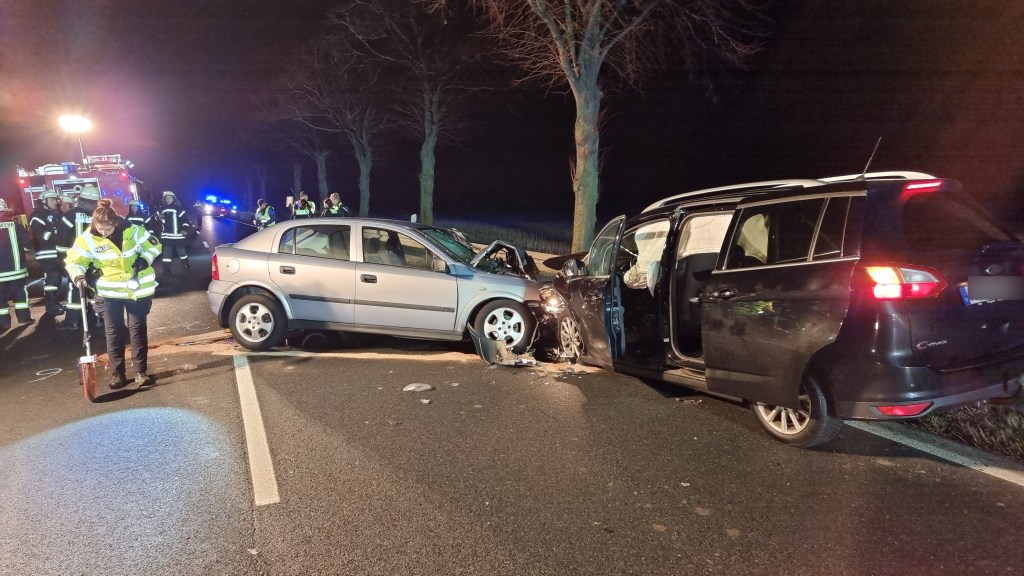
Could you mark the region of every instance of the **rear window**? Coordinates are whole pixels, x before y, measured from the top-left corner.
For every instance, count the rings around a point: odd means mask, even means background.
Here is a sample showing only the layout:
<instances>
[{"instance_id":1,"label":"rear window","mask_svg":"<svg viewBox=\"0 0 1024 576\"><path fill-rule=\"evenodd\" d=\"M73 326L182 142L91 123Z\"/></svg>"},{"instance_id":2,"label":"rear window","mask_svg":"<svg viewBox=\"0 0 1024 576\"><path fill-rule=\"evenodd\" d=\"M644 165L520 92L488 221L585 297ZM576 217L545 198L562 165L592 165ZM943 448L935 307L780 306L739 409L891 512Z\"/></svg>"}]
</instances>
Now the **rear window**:
<instances>
[{"instance_id":1,"label":"rear window","mask_svg":"<svg viewBox=\"0 0 1024 576\"><path fill-rule=\"evenodd\" d=\"M939 194L918 194L907 199L902 211L902 229L906 246L913 251L938 251L967 248L975 248L996 242L1009 240L1010 236L1004 230L993 218L974 207L953 197Z\"/></svg>"}]
</instances>

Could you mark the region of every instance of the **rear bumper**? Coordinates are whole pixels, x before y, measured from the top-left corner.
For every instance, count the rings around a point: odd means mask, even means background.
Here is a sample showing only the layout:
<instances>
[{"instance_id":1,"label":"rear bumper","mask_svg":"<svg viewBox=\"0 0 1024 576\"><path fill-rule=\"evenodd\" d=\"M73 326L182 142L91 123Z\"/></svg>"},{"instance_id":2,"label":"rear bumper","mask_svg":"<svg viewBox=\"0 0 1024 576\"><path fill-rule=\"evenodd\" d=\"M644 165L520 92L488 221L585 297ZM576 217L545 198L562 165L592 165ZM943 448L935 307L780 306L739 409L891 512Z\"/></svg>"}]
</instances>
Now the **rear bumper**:
<instances>
[{"instance_id":1,"label":"rear bumper","mask_svg":"<svg viewBox=\"0 0 1024 576\"><path fill-rule=\"evenodd\" d=\"M215 280L210 283L207 293L209 305L211 310L217 317L219 326L223 328L227 327L226 314L222 309L230 292L229 288L233 283Z\"/></svg>"},{"instance_id":2,"label":"rear bumper","mask_svg":"<svg viewBox=\"0 0 1024 576\"><path fill-rule=\"evenodd\" d=\"M999 398L1008 398L1021 394L1024 376L1018 372L1016 377L1006 379L1001 382L960 392L923 394L918 391L886 395L871 401L838 401L834 403L836 416L844 419L867 420L897 420L914 419L934 412L950 410ZM894 406L915 404L930 403L927 409L915 416L899 417L884 415L878 410L878 406ZM945 379L948 375L939 375L937 380Z\"/></svg>"}]
</instances>

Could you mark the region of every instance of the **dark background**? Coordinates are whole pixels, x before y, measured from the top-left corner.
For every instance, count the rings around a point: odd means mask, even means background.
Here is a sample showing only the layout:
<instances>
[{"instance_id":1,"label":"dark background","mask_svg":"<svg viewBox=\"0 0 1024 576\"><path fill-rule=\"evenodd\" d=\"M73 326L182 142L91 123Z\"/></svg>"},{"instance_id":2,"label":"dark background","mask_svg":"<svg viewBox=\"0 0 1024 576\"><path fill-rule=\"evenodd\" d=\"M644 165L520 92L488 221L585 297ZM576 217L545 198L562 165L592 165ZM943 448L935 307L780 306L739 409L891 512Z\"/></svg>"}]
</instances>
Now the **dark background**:
<instances>
[{"instance_id":1,"label":"dark background","mask_svg":"<svg viewBox=\"0 0 1024 576\"><path fill-rule=\"evenodd\" d=\"M777 2L769 6L773 31L763 51L745 69L715 73L710 97L706 85L690 83L686 71L673 64L648 76L640 91L608 89L602 141L602 188L598 219L637 210L660 197L698 188L756 180L817 177L861 172L879 136L883 139L871 170L909 169L956 178L999 210L1020 216L1024 125L1024 3L959 0L822 2ZM330 2L160 0L143 2L50 0L0 0L0 168L13 187L16 163L26 168L78 158L78 140L61 132L55 120L61 113L78 112L91 118L96 128L82 137L86 154L120 153L135 162L137 173L152 190L173 189L187 199L210 192L240 197L245 186L235 141L252 121L249 97L292 63L294 46L316 33ZM439 149L435 201L437 216L467 216L512 223L526 219L570 220L573 104L565 93L537 88L493 92L460 108L467 125L455 143ZM405 216L418 210L418 141L400 133L389 133L377 142L371 201L373 215ZM330 160L329 184L350 204L357 204L356 165L342 143ZM270 198L279 202L291 184L291 167L283 160L271 167ZM306 161L303 187L316 191L314 166Z\"/></svg>"}]
</instances>

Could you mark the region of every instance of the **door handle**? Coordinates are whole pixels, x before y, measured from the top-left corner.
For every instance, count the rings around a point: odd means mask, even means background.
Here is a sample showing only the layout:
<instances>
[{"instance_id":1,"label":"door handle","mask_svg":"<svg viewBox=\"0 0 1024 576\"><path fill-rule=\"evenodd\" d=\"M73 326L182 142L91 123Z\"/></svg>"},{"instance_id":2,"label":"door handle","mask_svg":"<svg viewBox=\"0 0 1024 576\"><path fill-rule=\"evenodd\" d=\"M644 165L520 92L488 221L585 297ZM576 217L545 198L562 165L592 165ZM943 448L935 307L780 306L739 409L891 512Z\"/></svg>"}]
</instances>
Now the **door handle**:
<instances>
[{"instance_id":1,"label":"door handle","mask_svg":"<svg viewBox=\"0 0 1024 576\"><path fill-rule=\"evenodd\" d=\"M374 275L366 274L362 274L360 278L362 282L367 283L377 283L377 277Z\"/></svg>"},{"instance_id":2,"label":"door handle","mask_svg":"<svg viewBox=\"0 0 1024 576\"><path fill-rule=\"evenodd\" d=\"M280 266L280 272L283 274L287 274L294 275L296 271L294 267L292 266Z\"/></svg>"},{"instance_id":3,"label":"door handle","mask_svg":"<svg viewBox=\"0 0 1024 576\"><path fill-rule=\"evenodd\" d=\"M727 288L720 290L716 291L710 294L710 300L727 300L735 297L739 294L737 291L731 288Z\"/></svg>"}]
</instances>

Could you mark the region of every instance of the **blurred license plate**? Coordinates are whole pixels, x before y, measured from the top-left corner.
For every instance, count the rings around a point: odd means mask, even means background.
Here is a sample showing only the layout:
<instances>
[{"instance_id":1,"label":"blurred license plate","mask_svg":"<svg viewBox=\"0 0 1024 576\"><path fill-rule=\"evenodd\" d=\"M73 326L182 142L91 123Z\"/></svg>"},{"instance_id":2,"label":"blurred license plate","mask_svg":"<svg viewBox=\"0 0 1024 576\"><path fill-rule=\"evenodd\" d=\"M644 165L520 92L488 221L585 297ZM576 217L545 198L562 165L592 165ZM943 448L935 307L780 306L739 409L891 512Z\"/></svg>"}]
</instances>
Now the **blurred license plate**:
<instances>
[{"instance_id":1,"label":"blurred license plate","mask_svg":"<svg viewBox=\"0 0 1024 576\"><path fill-rule=\"evenodd\" d=\"M1004 276L994 277L982 276L976 277L970 276L967 283L959 285L960 295L965 305L971 305L994 302L1002 300L1019 300L1024 299L1024 277L1014 276Z\"/></svg>"}]
</instances>

